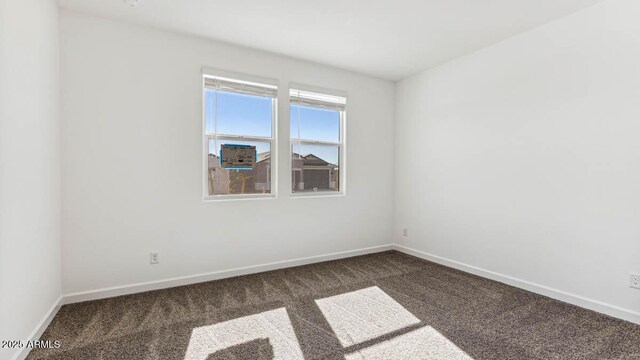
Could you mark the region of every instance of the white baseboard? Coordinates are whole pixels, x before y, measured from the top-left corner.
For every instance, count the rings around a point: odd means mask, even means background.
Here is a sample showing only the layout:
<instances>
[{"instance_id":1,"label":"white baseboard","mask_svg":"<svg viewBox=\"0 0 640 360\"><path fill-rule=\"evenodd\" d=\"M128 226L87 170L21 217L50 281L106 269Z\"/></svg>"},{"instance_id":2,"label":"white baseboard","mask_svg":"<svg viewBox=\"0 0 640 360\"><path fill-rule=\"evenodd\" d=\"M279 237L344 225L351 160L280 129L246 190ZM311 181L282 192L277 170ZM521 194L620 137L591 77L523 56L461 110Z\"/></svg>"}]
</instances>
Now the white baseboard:
<instances>
[{"instance_id":1,"label":"white baseboard","mask_svg":"<svg viewBox=\"0 0 640 360\"><path fill-rule=\"evenodd\" d=\"M41 320L37 325L30 335L27 340L39 340L41 336L46 329L49 325L56 314L62 305L63 301L63 297L61 295L54 303ZM21 360L25 359L28 355L31 349L25 347L17 351L12 358L12 360Z\"/></svg>"},{"instance_id":2,"label":"white baseboard","mask_svg":"<svg viewBox=\"0 0 640 360\"><path fill-rule=\"evenodd\" d=\"M275 262L252 266L242 267L208 273L185 276L153 281L92 290L88 291L72 293L64 295L64 304L100 299L172 287L180 286L238 276L315 263L385 251L395 249L393 244L332 253L321 255Z\"/></svg>"},{"instance_id":3,"label":"white baseboard","mask_svg":"<svg viewBox=\"0 0 640 360\"><path fill-rule=\"evenodd\" d=\"M503 274L484 269L400 245L396 244L390 244L372 247L275 262L252 266L242 267L206 273L172 278L154 281L92 290L67 294L62 297L62 304L93 300L191 284L256 273L344 258L391 250L395 250L446 266L516 287L617 318L640 324L640 313L638 312L566 292ZM44 330L59 307L60 301L49 312L38 329ZM14 359L22 359L21 356Z\"/></svg>"},{"instance_id":4,"label":"white baseboard","mask_svg":"<svg viewBox=\"0 0 640 360\"><path fill-rule=\"evenodd\" d=\"M395 244L394 249L401 252L449 267L503 283L558 300L581 307L634 323L640 324L640 313L613 305L555 289L542 285L523 280L499 273L487 270L424 252L400 245Z\"/></svg>"}]
</instances>

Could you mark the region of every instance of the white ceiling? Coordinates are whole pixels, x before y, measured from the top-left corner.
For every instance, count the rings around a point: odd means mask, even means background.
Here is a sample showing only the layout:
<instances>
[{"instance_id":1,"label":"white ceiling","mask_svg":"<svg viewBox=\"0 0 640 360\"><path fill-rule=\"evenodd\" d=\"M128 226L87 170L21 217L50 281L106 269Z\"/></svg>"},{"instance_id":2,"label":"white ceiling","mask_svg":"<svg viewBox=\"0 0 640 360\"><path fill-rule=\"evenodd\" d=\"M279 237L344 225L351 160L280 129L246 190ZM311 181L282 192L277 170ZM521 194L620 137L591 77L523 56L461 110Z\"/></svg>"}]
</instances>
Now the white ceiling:
<instances>
[{"instance_id":1,"label":"white ceiling","mask_svg":"<svg viewBox=\"0 0 640 360\"><path fill-rule=\"evenodd\" d=\"M391 80L396 80L437 65L591 5L602 0L142 0L137 7L130 7L122 0L58 0L62 7L103 17L152 26L205 37L355 71Z\"/></svg>"}]
</instances>

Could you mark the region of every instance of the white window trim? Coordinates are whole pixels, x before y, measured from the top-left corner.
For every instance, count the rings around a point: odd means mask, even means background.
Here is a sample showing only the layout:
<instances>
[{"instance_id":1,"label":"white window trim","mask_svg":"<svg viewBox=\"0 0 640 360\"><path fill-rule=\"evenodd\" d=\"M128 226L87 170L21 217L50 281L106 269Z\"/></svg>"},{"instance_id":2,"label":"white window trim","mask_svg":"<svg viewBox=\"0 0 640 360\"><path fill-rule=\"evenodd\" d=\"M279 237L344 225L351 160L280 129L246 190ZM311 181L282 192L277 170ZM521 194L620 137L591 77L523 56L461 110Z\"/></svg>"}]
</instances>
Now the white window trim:
<instances>
[{"instance_id":1,"label":"white window trim","mask_svg":"<svg viewBox=\"0 0 640 360\"><path fill-rule=\"evenodd\" d=\"M291 124L290 124L288 133L289 143L289 163L289 175L291 178L293 159L293 144L324 145L339 146L339 179L340 189L337 191L330 190L302 192L293 192L293 185L288 190L291 199L310 198L339 197L346 197L347 181L346 183L347 165L346 157L347 147L346 116L347 107L340 112L340 122L339 126L340 134L340 143L302 139L293 141L290 134ZM290 83L287 93L287 97L289 109L291 112L291 104L290 93L291 89L301 90L342 97L347 98L346 92L335 90L326 89L318 87L294 83Z\"/></svg>"},{"instance_id":2,"label":"white window trim","mask_svg":"<svg viewBox=\"0 0 640 360\"><path fill-rule=\"evenodd\" d=\"M277 199L278 185L277 171L272 170L277 169L278 117L278 96L272 99L271 137L229 135L216 133L212 135L206 133L206 126L205 77L228 79L244 82L278 86L277 80L270 79L249 75L207 68L202 69L201 83L202 109L201 108L203 149L202 175L202 198L203 202L211 202L244 200ZM267 194L233 194L209 195L209 188L208 169L209 139L220 140L255 141L264 142L270 142L270 155L271 169L270 176L271 191Z\"/></svg>"}]
</instances>

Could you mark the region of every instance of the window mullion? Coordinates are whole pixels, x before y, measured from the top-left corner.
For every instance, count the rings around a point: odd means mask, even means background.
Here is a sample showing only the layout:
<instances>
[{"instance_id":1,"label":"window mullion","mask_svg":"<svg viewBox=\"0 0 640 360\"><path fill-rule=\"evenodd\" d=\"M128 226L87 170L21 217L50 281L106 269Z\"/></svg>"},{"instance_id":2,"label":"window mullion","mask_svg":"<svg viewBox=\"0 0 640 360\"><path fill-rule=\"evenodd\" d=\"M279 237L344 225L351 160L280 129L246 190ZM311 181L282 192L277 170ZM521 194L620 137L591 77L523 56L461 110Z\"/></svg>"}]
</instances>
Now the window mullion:
<instances>
[{"instance_id":1,"label":"window mullion","mask_svg":"<svg viewBox=\"0 0 640 360\"><path fill-rule=\"evenodd\" d=\"M240 141L270 141L275 139L272 137L247 136L243 135L221 134L215 134L213 135L207 135L210 136L216 136L218 139L223 138Z\"/></svg>"},{"instance_id":2,"label":"window mullion","mask_svg":"<svg viewBox=\"0 0 640 360\"><path fill-rule=\"evenodd\" d=\"M215 138L218 140L243 141L241 142L273 142L274 140L273 138L249 137L239 137L231 135L232 136L226 135L217 135ZM206 135L209 136L213 136L211 135Z\"/></svg>"},{"instance_id":3,"label":"window mullion","mask_svg":"<svg viewBox=\"0 0 640 360\"><path fill-rule=\"evenodd\" d=\"M343 143L341 142L333 142L321 141L302 139L291 139L293 143L294 142L300 144L311 145L315 145L334 146L339 146Z\"/></svg>"}]
</instances>

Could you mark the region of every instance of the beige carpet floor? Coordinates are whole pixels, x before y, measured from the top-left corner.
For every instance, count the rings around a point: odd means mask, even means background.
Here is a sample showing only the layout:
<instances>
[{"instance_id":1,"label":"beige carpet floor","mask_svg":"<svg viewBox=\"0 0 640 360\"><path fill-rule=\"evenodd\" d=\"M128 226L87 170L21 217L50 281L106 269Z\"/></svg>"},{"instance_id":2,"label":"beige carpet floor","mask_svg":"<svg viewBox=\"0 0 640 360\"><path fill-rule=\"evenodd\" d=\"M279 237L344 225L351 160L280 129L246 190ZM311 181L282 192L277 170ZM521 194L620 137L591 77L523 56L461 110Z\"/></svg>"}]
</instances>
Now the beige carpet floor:
<instances>
[{"instance_id":1,"label":"beige carpet floor","mask_svg":"<svg viewBox=\"0 0 640 360\"><path fill-rule=\"evenodd\" d=\"M63 306L43 335L42 340L60 340L60 349L33 349L28 359L181 359L193 360L236 359L579 359L640 359L640 326L492 281L396 252L382 253L107 299L73 304Z\"/></svg>"}]
</instances>

